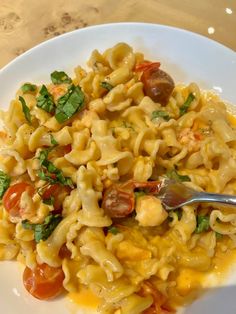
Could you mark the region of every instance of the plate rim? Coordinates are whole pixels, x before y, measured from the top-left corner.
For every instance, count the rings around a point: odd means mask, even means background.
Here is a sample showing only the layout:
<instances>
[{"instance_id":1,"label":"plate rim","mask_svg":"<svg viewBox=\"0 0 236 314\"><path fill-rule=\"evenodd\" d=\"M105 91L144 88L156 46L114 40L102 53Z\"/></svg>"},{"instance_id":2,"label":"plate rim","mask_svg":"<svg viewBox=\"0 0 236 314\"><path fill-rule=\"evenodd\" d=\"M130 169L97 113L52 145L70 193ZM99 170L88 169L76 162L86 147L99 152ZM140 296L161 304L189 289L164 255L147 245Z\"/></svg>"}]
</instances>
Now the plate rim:
<instances>
[{"instance_id":1,"label":"plate rim","mask_svg":"<svg viewBox=\"0 0 236 314\"><path fill-rule=\"evenodd\" d=\"M16 57L10 61L0 69L0 77L6 71L7 71L9 67L14 66L15 63L19 62L26 57L39 48L46 46L50 43L70 36L77 33L81 33L89 31L95 29L99 29L111 27L123 27L127 26L132 27L138 26L149 27L155 27L161 29L168 30L173 32L174 31L185 34L189 36L197 37L200 40L211 43L211 45L216 45L220 49L226 50L230 53L236 58L236 51L215 40L198 33L185 29L173 26L162 24L153 23L139 22L116 22L112 23L109 23L92 25L82 28L70 31L55 37L53 37L41 42L30 48L20 55Z\"/></svg>"}]
</instances>

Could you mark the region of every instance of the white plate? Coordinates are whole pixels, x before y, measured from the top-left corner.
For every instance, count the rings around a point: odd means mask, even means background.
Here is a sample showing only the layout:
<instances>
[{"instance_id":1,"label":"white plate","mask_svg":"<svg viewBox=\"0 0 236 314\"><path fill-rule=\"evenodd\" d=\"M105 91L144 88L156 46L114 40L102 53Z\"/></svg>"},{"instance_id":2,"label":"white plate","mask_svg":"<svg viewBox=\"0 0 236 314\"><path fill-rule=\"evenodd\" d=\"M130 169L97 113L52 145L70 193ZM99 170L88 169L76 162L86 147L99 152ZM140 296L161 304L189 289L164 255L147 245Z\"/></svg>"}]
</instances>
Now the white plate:
<instances>
[{"instance_id":1,"label":"white plate","mask_svg":"<svg viewBox=\"0 0 236 314\"><path fill-rule=\"evenodd\" d=\"M49 82L50 73L55 70L64 70L71 74L74 67L80 64L84 65L93 49L102 51L118 42L125 42L133 46L135 50L144 52L147 58L161 61L163 69L170 73L176 82L188 83L193 81L198 83L202 89L214 89L223 99L236 104L236 53L218 43L196 34L175 28L160 25L137 23L122 23L94 26L68 33L43 43L20 56L0 71L0 106L6 108L17 90L23 82L28 81L36 83ZM53 313L62 314L71 313L70 304L63 299L47 302L38 301L25 292L22 283L20 266L15 262L0 262L0 295L1 313L8 314L49 314ZM185 311L186 314L206 314L210 313L219 314L231 314L236 313L235 293L236 288L231 286L226 288L217 289L211 294L196 302ZM79 309L77 313L86 313ZM92 314L91 309L87 312ZM77 312L73 310L73 314Z\"/></svg>"}]
</instances>

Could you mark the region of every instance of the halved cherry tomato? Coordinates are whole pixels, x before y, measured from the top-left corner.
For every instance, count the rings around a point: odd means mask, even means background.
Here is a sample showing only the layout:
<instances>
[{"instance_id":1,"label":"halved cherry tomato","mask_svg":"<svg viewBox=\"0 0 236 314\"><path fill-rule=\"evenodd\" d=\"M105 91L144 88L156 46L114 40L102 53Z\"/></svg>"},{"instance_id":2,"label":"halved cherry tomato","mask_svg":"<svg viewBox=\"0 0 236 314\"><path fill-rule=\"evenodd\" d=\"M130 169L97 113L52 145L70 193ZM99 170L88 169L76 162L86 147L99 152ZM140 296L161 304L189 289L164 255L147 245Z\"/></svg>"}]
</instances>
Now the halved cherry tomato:
<instances>
[{"instance_id":1,"label":"halved cherry tomato","mask_svg":"<svg viewBox=\"0 0 236 314\"><path fill-rule=\"evenodd\" d=\"M139 182L135 182L134 180L134 187L137 188L144 190L147 194L156 194L160 191L161 185L162 183L159 181L155 181Z\"/></svg>"},{"instance_id":2,"label":"halved cherry tomato","mask_svg":"<svg viewBox=\"0 0 236 314\"><path fill-rule=\"evenodd\" d=\"M56 297L58 295L63 291L63 286L64 274L61 267L55 268L50 266L46 264L40 264L42 265L37 265L35 269L31 270L30 268L26 267L23 274L23 282L26 289L31 295L38 299L45 300Z\"/></svg>"},{"instance_id":3,"label":"halved cherry tomato","mask_svg":"<svg viewBox=\"0 0 236 314\"><path fill-rule=\"evenodd\" d=\"M151 98L154 102L157 102L163 105L166 105L175 86L174 82L170 75L160 69L153 62L153 65L149 65L143 72L142 77L141 75L141 80L144 86L144 90L145 94Z\"/></svg>"},{"instance_id":4,"label":"halved cherry tomato","mask_svg":"<svg viewBox=\"0 0 236 314\"><path fill-rule=\"evenodd\" d=\"M106 189L103 196L102 207L109 216L113 218L118 218L125 217L132 213L134 209L135 200L134 195L134 189L140 189L144 190L148 194L156 194L159 192L161 185L160 181L137 182L130 180L118 185L114 184Z\"/></svg>"},{"instance_id":5,"label":"halved cherry tomato","mask_svg":"<svg viewBox=\"0 0 236 314\"><path fill-rule=\"evenodd\" d=\"M22 213L21 214L20 202L21 196L23 192L27 191L30 196L34 196L33 195L35 191L33 187L33 186L28 183L24 182L20 182L13 185L8 188L4 195L3 200L3 205L10 215L14 217L20 217Z\"/></svg>"},{"instance_id":6,"label":"halved cherry tomato","mask_svg":"<svg viewBox=\"0 0 236 314\"><path fill-rule=\"evenodd\" d=\"M134 209L134 193L132 192L127 192L120 188L120 187L116 185L112 185L107 189L106 189L104 194L102 203L102 207L107 214L111 217L114 218L118 218L125 217L131 213Z\"/></svg>"},{"instance_id":7,"label":"halved cherry tomato","mask_svg":"<svg viewBox=\"0 0 236 314\"><path fill-rule=\"evenodd\" d=\"M141 63L136 65L135 67L135 71L138 72L142 72L148 70L150 68L154 68L154 66L157 70L159 68L161 64L159 63L161 62L155 62L145 61Z\"/></svg>"},{"instance_id":8,"label":"halved cherry tomato","mask_svg":"<svg viewBox=\"0 0 236 314\"><path fill-rule=\"evenodd\" d=\"M71 258L71 251L67 248L66 244L62 244L64 245L60 248L59 253L59 257L63 259L66 258L68 259Z\"/></svg>"},{"instance_id":9,"label":"halved cherry tomato","mask_svg":"<svg viewBox=\"0 0 236 314\"><path fill-rule=\"evenodd\" d=\"M62 208L62 204L66 196L70 193L71 189L67 186L63 186L59 184L51 184L53 185L49 185L44 191L42 195L43 200L46 200L51 198L52 197L54 198L53 207L54 205L54 210L58 211L59 210Z\"/></svg>"},{"instance_id":10,"label":"halved cherry tomato","mask_svg":"<svg viewBox=\"0 0 236 314\"><path fill-rule=\"evenodd\" d=\"M65 155L66 154L70 153L72 149L71 144L67 144L69 145L66 145L62 148L64 148Z\"/></svg>"}]
</instances>

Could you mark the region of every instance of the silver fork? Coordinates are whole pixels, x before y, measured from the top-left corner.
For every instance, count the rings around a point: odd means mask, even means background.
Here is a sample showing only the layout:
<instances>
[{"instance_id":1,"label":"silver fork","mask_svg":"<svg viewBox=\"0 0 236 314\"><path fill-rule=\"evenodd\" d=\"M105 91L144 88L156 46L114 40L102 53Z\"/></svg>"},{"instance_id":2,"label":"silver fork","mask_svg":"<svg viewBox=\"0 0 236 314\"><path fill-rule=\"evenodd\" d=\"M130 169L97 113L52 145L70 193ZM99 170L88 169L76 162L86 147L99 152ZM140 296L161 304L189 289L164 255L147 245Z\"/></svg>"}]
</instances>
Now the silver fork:
<instances>
[{"instance_id":1,"label":"silver fork","mask_svg":"<svg viewBox=\"0 0 236 314\"><path fill-rule=\"evenodd\" d=\"M173 210L178 208L184 205L195 203L204 203L213 202L220 203L228 205L236 205L236 196L223 194L200 192L186 186L182 183L174 180L164 179L161 187L157 197L161 199L162 203L167 210Z\"/></svg>"}]
</instances>

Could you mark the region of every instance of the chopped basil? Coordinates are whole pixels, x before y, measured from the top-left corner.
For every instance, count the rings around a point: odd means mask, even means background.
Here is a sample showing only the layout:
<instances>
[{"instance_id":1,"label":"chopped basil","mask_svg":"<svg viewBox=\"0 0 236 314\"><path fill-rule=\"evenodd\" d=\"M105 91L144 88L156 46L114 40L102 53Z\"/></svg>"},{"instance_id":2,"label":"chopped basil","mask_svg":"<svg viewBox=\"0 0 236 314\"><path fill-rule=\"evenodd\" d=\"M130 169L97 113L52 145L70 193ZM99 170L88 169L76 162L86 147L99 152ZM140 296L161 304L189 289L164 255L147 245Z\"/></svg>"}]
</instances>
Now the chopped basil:
<instances>
[{"instance_id":1,"label":"chopped basil","mask_svg":"<svg viewBox=\"0 0 236 314\"><path fill-rule=\"evenodd\" d=\"M187 98L183 105L179 108L180 112L180 116L184 115L187 111L191 104L191 103L195 98L195 96L191 93L190 93Z\"/></svg>"},{"instance_id":2,"label":"chopped basil","mask_svg":"<svg viewBox=\"0 0 236 314\"><path fill-rule=\"evenodd\" d=\"M26 83L22 85L21 88L21 89L24 94L28 92L35 92L37 90L37 86L30 83Z\"/></svg>"},{"instance_id":3,"label":"chopped basil","mask_svg":"<svg viewBox=\"0 0 236 314\"><path fill-rule=\"evenodd\" d=\"M46 181L52 184L59 183L63 185L69 186L72 188L74 187L71 178L67 177L65 177L62 171L55 166L52 162L48 160L48 156L49 152L55 147L50 147L50 148L43 150L40 151L38 159L39 159L40 165L42 168L38 171L38 175L41 180Z\"/></svg>"},{"instance_id":4,"label":"chopped basil","mask_svg":"<svg viewBox=\"0 0 236 314\"><path fill-rule=\"evenodd\" d=\"M24 114L27 121L31 124L31 117L30 110L26 104L26 103L23 97L19 96L19 101L21 102L22 106L22 110Z\"/></svg>"},{"instance_id":5,"label":"chopped basil","mask_svg":"<svg viewBox=\"0 0 236 314\"><path fill-rule=\"evenodd\" d=\"M113 87L110 83L109 83L104 81L100 83L101 87L102 87L107 90L109 91L114 88Z\"/></svg>"},{"instance_id":6,"label":"chopped basil","mask_svg":"<svg viewBox=\"0 0 236 314\"><path fill-rule=\"evenodd\" d=\"M41 224L33 224L28 221L29 220L24 220L22 221L22 225L24 229L33 230L36 243L39 243L41 239L42 240L45 241L52 233L57 226L61 221L62 220L62 216L61 215L57 215L49 214L45 219L43 223Z\"/></svg>"},{"instance_id":7,"label":"chopped basil","mask_svg":"<svg viewBox=\"0 0 236 314\"><path fill-rule=\"evenodd\" d=\"M209 216L197 215L197 226L195 230L195 233L201 233L208 230L210 226L209 223Z\"/></svg>"},{"instance_id":8,"label":"chopped basil","mask_svg":"<svg viewBox=\"0 0 236 314\"><path fill-rule=\"evenodd\" d=\"M37 102L36 106L40 108L49 113L54 113L56 108L55 103L54 103L52 95L48 92L47 87L44 85L43 85L39 92L40 95L36 98Z\"/></svg>"},{"instance_id":9,"label":"chopped basil","mask_svg":"<svg viewBox=\"0 0 236 314\"><path fill-rule=\"evenodd\" d=\"M134 191L135 199L137 199L139 197L146 195L147 194L143 191L136 191L135 193Z\"/></svg>"},{"instance_id":10,"label":"chopped basil","mask_svg":"<svg viewBox=\"0 0 236 314\"><path fill-rule=\"evenodd\" d=\"M153 120L157 118L162 118L167 121L171 120L170 119L170 117L168 113L164 111L160 110L156 110L158 111L153 111L152 114L151 120Z\"/></svg>"},{"instance_id":11,"label":"chopped basil","mask_svg":"<svg viewBox=\"0 0 236 314\"><path fill-rule=\"evenodd\" d=\"M134 132L134 128L132 124L126 121L122 121L122 123L121 127L128 128L132 129Z\"/></svg>"},{"instance_id":12,"label":"chopped basil","mask_svg":"<svg viewBox=\"0 0 236 314\"><path fill-rule=\"evenodd\" d=\"M64 122L70 118L77 112L82 110L84 105L84 98L85 100L84 94L79 86L72 85L69 89L67 93L59 98L58 103L56 110L55 115L56 120L60 123Z\"/></svg>"},{"instance_id":13,"label":"chopped basil","mask_svg":"<svg viewBox=\"0 0 236 314\"><path fill-rule=\"evenodd\" d=\"M51 144L55 146L59 144L58 143L55 139L52 134L50 134L50 138Z\"/></svg>"},{"instance_id":14,"label":"chopped basil","mask_svg":"<svg viewBox=\"0 0 236 314\"><path fill-rule=\"evenodd\" d=\"M50 76L51 76L51 79L53 84L70 83L72 82L71 78L63 71L56 71L52 72Z\"/></svg>"},{"instance_id":15,"label":"chopped basil","mask_svg":"<svg viewBox=\"0 0 236 314\"><path fill-rule=\"evenodd\" d=\"M179 221L182 217L182 210L179 208L175 210L170 210L168 213L169 217L168 217L171 222L173 220L173 216L171 215L176 214L178 218Z\"/></svg>"},{"instance_id":16,"label":"chopped basil","mask_svg":"<svg viewBox=\"0 0 236 314\"><path fill-rule=\"evenodd\" d=\"M49 205L54 205L55 198L52 196L46 199L43 199L43 203Z\"/></svg>"},{"instance_id":17,"label":"chopped basil","mask_svg":"<svg viewBox=\"0 0 236 314\"><path fill-rule=\"evenodd\" d=\"M215 232L216 238L218 240L222 239L223 237L223 235L221 233Z\"/></svg>"},{"instance_id":18,"label":"chopped basil","mask_svg":"<svg viewBox=\"0 0 236 314\"><path fill-rule=\"evenodd\" d=\"M182 175L178 174L178 172L174 169L167 171L167 173L166 174L169 179L171 179L175 180L179 182L187 182L191 181L190 177L186 175Z\"/></svg>"},{"instance_id":19,"label":"chopped basil","mask_svg":"<svg viewBox=\"0 0 236 314\"><path fill-rule=\"evenodd\" d=\"M120 232L118 228L114 226L110 226L109 228L108 226L108 232L112 233L114 235L118 234Z\"/></svg>"},{"instance_id":20,"label":"chopped basil","mask_svg":"<svg viewBox=\"0 0 236 314\"><path fill-rule=\"evenodd\" d=\"M0 199L2 198L5 192L8 188L10 184L11 180L11 179L7 174L0 170Z\"/></svg>"}]
</instances>

